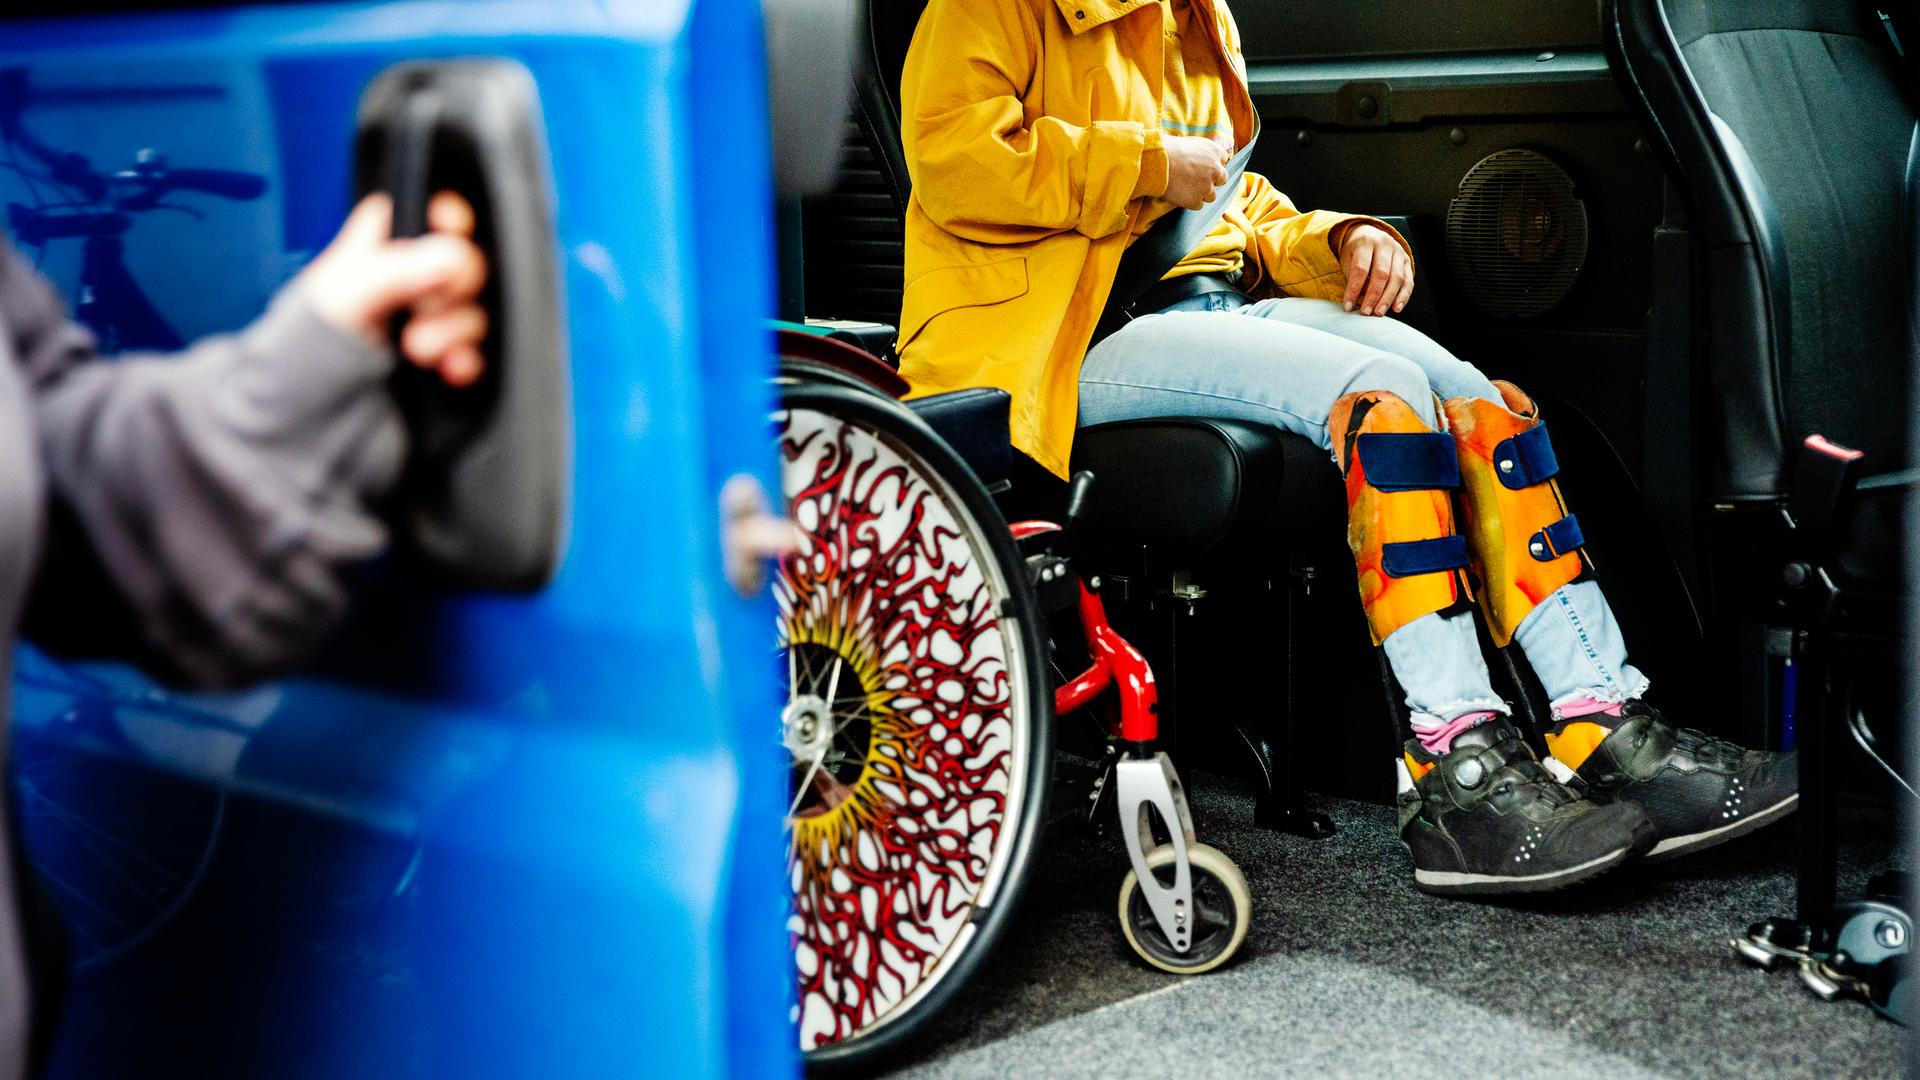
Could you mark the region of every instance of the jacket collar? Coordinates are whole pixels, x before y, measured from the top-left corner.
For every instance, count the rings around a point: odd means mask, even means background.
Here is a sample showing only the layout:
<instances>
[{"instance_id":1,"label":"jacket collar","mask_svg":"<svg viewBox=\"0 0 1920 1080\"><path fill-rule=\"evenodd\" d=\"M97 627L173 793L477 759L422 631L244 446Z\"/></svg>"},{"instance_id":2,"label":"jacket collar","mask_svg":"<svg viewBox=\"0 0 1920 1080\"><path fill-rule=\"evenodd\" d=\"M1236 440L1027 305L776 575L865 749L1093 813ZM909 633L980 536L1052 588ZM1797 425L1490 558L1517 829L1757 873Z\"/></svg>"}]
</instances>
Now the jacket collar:
<instances>
[{"instance_id":1,"label":"jacket collar","mask_svg":"<svg viewBox=\"0 0 1920 1080\"><path fill-rule=\"evenodd\" d=\"M1161 0L1055 0L1056 5L1062 13L1071 32L1076 35L1094 27L1102 25L1144 7L1157 7Z\"/></svg>"}]
</instances>

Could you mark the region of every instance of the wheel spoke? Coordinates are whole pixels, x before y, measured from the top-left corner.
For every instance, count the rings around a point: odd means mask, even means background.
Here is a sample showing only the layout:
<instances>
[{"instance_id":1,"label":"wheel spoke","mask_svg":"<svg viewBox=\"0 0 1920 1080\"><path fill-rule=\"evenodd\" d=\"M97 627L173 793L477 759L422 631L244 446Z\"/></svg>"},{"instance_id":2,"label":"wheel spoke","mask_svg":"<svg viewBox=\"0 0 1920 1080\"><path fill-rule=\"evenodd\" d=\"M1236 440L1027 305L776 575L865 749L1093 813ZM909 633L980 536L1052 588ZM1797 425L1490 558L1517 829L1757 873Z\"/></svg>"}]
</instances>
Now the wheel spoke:
<instances>
[{"instance_id":1,"label":"wheel spoke","mask_svg":"<svg viewBox=\"0 0 1920 1080\"><path fill-rule=\"evenodd\" d=\"M1207 926L1218 928L1231 928L1233 920L1229 914L1211 905L1199 905L1198 922Z\"/></svg>"},{"instance_id":2,"label":"wheel spoke","mask_svg":"<svg viewBox=\"0 0 1920 1080\"><path fill-rule=\"evenodd\" d=\"M789 826L801 803L811 789L812 782L821 767L825 757L824 749L815 755L801 783L799 784L786 816Z\"/></svg>"}]
</instances>

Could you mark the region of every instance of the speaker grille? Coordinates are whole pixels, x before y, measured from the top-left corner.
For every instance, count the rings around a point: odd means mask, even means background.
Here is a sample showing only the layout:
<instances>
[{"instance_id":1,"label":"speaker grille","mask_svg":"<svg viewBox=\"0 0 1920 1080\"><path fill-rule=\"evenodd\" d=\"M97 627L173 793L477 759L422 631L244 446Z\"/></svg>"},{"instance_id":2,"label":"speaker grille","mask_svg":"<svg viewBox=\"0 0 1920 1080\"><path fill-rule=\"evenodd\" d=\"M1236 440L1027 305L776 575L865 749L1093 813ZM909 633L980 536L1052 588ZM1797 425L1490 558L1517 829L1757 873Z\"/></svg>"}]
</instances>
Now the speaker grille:
<instances>
[{"instance_id":1,"label":"speaker grille","mask_svg":"<svg viewBox=\"0 0 1920 1080\"><path fill-rule=\"evenodd\" d=\"M1513 148L1497 152L1476 163L1462 179L1446 216L1446 240L1452 267L1469 298L1485 313L1498 318L1521 319L1540 316L1561 302L1574 285L1587 254L1588 216L1570 175L1548 158L1532 150Z\"/></svg>"}]
</instances>

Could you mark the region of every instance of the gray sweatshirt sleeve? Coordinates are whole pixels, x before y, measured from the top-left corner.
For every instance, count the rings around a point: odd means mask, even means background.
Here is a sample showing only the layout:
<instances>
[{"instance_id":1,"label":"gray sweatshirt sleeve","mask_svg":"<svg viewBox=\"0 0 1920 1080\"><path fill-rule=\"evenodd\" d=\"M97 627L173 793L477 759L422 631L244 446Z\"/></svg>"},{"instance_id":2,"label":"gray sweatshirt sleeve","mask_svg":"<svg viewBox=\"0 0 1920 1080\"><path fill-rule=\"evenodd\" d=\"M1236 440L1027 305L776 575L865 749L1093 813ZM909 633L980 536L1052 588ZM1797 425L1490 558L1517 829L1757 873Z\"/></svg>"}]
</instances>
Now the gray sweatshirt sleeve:
<instances>
[{"instance_id":1,"label":"gray sweatshirt sleeve","mask_svg":"<svg viewBox=\"0 0 1920 1080\"><path fill-rule=\"evenodd\" d=\"M384 384L393 360L386 349L342 333L319 319L299 297L284 291L257 322L237 334L209 338L174 356L95 360L91 335L68 319L56 293L10 248L0 243L0 320L32 387L35 417L52 494L77 518L109 578L128 602L148 643L191 680L217 685L273 670L302 655L344 610L343 570L381 551L387 536L367 502L393 485L404 458L404 433Z\"/></svg>"}]
</instances>

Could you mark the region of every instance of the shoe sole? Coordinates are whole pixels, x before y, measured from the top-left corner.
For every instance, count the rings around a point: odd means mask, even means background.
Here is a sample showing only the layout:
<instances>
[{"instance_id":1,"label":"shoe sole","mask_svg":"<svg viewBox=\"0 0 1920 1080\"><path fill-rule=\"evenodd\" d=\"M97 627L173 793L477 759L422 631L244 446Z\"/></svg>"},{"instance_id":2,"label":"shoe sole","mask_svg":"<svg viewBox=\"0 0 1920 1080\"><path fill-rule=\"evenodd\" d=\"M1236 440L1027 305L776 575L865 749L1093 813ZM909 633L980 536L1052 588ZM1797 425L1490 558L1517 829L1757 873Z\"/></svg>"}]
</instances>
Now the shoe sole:
<instances>
[{"instance_id":1,"label":"shoe sole","mask_svg":"<svg viewBox=\"0 0 1920 1080\"><path fill-rule=\"evenodd\" d=\"M1655 844L1645 857L1647 862L1660 862L1707 849L1743 836L1793 813L1797 808L1799 796L1797 792L1770 807L1741 820L1709 830L1662 840Z\"/></svg>"},{"instance_id":2,"label":"shoe sole","mask_svg":"<svg viewBox=\"0 0 1920 1080\"><path fill-rule=\"evenodd\" d=\"M1414 875L1417 886L1428 893L1446 896L1520 894L1552 891L1592 879L1617 867L1635 855L1638 844L1631 844L1576 866L1541 874L1523 876L1475 874L1455 871L1429 871L1416 868Z\"/></svg>"}]
</instances>

